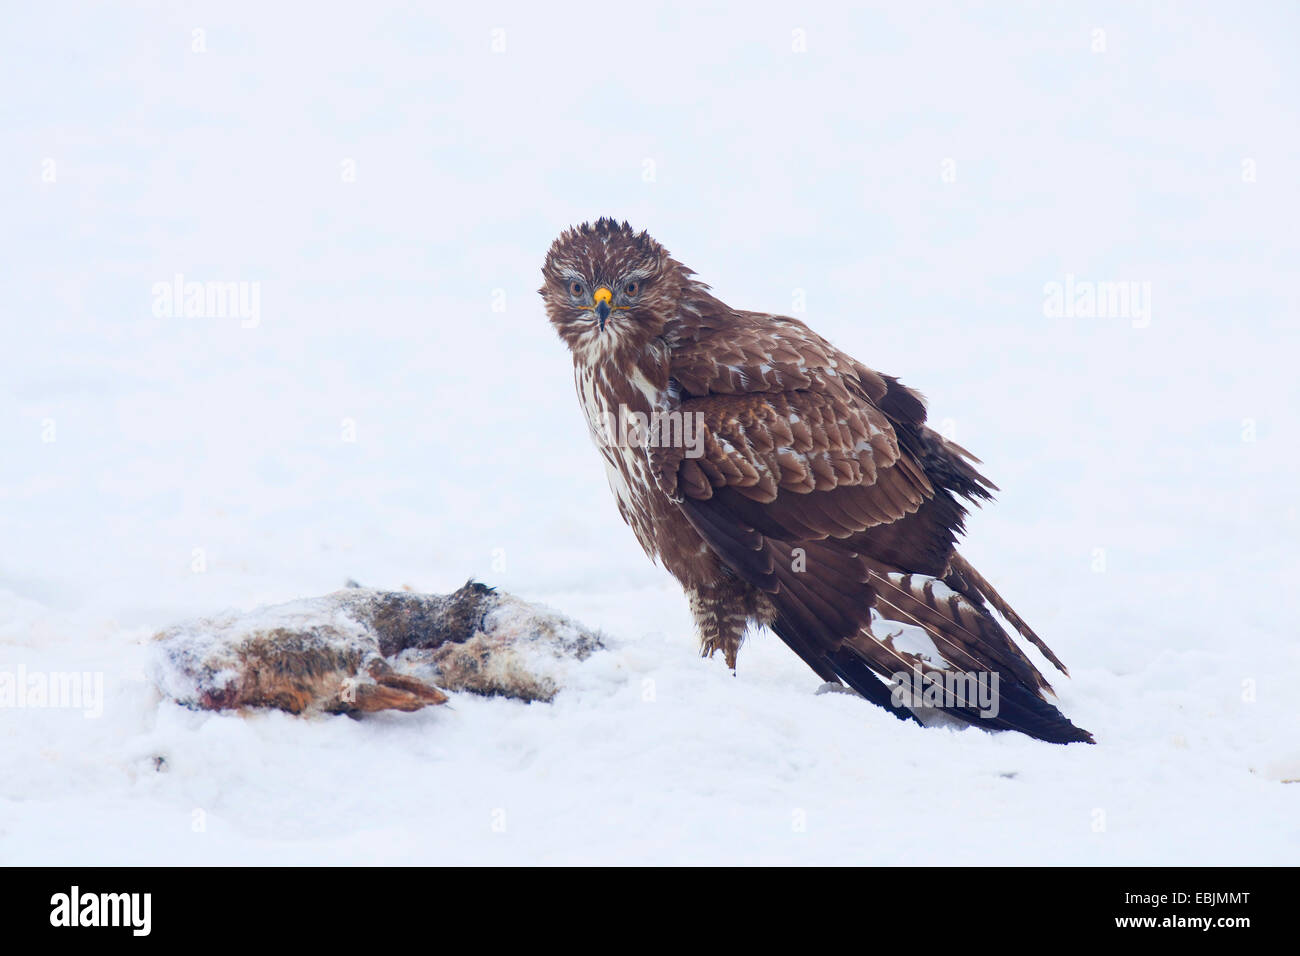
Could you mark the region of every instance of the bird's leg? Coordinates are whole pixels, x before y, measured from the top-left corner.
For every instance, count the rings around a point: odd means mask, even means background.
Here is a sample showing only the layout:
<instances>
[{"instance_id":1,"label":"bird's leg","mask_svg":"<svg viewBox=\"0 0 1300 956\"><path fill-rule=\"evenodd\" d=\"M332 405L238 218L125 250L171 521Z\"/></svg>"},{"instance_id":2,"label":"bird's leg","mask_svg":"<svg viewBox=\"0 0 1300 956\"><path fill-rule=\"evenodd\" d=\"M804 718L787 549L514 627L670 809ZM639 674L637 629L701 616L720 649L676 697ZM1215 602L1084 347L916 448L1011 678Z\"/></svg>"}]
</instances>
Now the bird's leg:
<instances>
[{"instance_id":1,"label":"bird's leg","mask_svg":"<svg viewBox=\"0 0 1300 956\"><path fill-rule=\"evenodd\" d=\"M734 600L728 602L713 588L690 591L690 607L696 623L701 643L701 656L711 657L720 649L723 653L728 667L734 670L747 621Z\"/></svg>"},{"instance_id":2,"label":"bird's leg","mask_svg":"<svg viewBox=\"0 0 1300 956\"><path fill-rule=\"evenodd\" d=\"M760 624L769 623L774 611L765 596L737 582L737 586L702 586L688 589L690 607L696 623L701 642L701 656L710 657L721 649L728 667L735 670L738 652L751 619Z\"/></svg>"}]
</instances>

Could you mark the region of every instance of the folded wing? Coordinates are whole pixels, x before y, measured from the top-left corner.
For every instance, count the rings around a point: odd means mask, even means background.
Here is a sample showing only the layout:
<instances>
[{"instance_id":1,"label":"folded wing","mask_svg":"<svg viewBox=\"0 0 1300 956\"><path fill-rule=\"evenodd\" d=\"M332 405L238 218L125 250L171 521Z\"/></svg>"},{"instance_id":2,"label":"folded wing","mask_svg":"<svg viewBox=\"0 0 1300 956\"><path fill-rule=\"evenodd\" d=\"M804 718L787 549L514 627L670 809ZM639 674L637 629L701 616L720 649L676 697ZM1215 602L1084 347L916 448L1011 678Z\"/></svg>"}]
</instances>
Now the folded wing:
<instances>
[{"instance_id":1,"label":"folded wing","mask_svg":"<svg viewBox=\"0 0 1300 956\"><path fill-rule=\"evenodd\" d=\"M873 701L908 719L914 711L898 704L887 683L897 674L998 675L999 715L988 719L971 706L942 706L952 716L991 728L1014 729L1055 742L1091 739L1043 697L1051 687L992 614L994 608L1060 668L1060 662L989 584L954 551L968 502L987 499L994 486L975 470L972 456L925 425L925 406L917 393L851 359L795 320L748 315L731 327L722 321L691 347L677 347L671 371L681 412L701 424L703 441L696 458L684 446L650 449L653 478L679 505L690 523L735 574L768 594L778 612L773 629L822 679L843 681ZM889 623L921 629L930 642L920 649Z\"/></svg>"}]
</instances>

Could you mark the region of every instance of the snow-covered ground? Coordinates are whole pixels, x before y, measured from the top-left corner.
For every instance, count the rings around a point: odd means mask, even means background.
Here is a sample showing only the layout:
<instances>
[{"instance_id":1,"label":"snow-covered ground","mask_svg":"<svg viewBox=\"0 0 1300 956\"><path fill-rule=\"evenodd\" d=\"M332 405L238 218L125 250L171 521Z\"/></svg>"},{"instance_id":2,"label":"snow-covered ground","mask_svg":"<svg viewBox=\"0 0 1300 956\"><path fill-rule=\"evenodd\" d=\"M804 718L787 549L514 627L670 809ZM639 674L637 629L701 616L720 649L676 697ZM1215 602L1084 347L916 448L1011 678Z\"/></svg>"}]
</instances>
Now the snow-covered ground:
<instances>
[{"instance_id":1,"label":"snow-covered ground","mask_svg":"<svg viewBox=\"0 0 1300 956\"><path fill-rule=\"evenodd\" d=\"M747 4L694 14L601 4L469 5L438 13L382 4L306 9L229 2L164 5L37 4L8 9L0 36L0 310L0 674L102 674L103 707L0 709L0 863L1300 863L1300 646L1296 620L1300 214L1300 12L1291 4L1038 4L851 11L838 5ZM1099 745L1054 747L1016 735L915 728L847 695L815 693L820 682L770 634L743 648L738 674L697 658L681 591L643 556L618 517L573 394L569 364L534 295L546 246L564 225L608 213L646 227L735 306L799 313L841 347L927 393L934 420L983 459L1001 500L972 517L966 552L1073 669L1057 683L1064 709ZM345 582L448 592L472 575L604 630L608 643L550 706L456 696L449 707L363 720L197 714L162 701L145 679L150 634L183 618L325 593ZM160 288L183 281L248 283L244 316L170 314ZM1052 308L1050 283L1138 282L1128 314L1090 317Z\"/></svg>"}]
</instances>

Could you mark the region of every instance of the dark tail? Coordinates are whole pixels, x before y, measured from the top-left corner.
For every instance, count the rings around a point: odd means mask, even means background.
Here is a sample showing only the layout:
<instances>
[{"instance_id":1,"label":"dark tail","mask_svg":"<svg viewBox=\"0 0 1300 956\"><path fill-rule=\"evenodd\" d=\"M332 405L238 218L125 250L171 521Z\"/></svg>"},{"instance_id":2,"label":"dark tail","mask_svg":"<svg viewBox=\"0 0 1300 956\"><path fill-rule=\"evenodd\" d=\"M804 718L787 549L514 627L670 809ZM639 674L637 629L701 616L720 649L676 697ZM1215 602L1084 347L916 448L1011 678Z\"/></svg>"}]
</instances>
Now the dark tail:
<instances>
[{"instance_id":1,"label":"dark tail","mask_svg":"<svg viewBox=\"0 0 1300 956\"><path fill-rule=\"evenodd\" d=\"M1014 730L1051 743L1094 742L1091 734L1073 724L1047 697L1051 686L988 610L992 606L1064 673L1064 665L982 577L957 555L944 579L905 573L872 563L869 581L878 617L832 650L819 653L814 648L827 646L821 634L807 634L807 617L784 606L783 593L772 596L780 611L772 629L824 678L830 673L868 699L905 720L936 710L967 723L988 729Z\"/></svg>"}]
</instances>

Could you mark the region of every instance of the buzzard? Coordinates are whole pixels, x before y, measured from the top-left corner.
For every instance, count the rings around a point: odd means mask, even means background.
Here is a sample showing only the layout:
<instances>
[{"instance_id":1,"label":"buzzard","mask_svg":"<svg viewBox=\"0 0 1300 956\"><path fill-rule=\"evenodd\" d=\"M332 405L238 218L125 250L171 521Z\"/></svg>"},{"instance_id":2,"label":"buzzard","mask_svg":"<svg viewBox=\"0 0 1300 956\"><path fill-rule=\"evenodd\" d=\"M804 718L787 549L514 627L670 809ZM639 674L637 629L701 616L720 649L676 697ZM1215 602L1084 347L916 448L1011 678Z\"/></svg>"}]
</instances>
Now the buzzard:
<instances>
[{"instance_id":1,"label":"buzzard","mask_svg":"<svg viewBox=\"0 0 1300 956\"><path fill-rule=\"evenodd\" d=\"M731 669L748 628L768 626L824 681L842 683L904 720L932 723L937 714L990 729L1011 729L1057 744L1093 740L1049 702L1050 686L994 613L1065 673L1062 663L978 571L954 550L968 504L988 499L995 486L973 467L979 460L929 427L920 394L864 365L794 318L731 308L645 232L605 218L566 230L552 245L544 262L542 294L549 320L572 352L576 389L622 516L652 560L659 560L685 590L706 657L720 650Z\"/></svg>"}]
</instances>

